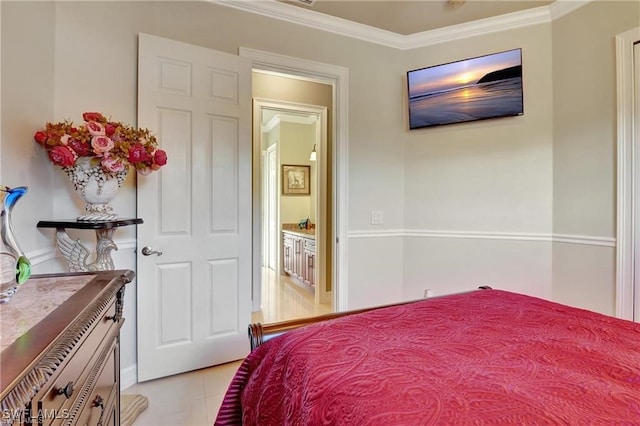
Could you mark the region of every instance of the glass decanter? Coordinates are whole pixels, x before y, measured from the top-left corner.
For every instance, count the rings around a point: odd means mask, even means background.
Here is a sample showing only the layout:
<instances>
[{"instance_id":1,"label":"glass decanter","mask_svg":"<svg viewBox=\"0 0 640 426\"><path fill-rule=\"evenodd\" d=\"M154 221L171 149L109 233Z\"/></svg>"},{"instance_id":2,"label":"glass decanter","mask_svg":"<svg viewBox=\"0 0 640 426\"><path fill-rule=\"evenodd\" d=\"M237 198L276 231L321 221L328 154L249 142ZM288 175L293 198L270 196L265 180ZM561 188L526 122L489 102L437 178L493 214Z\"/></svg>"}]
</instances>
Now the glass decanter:
<instances>
[{"instance_id":1,"label":"glass decanter","mask_svg":"<svg viewBox=\"0 0 640 426\"><path fill-rule=\"evenodd\" d=\"M16 241L11 228L11 216L12 210L16 203L27 191L27 187L19 187L11 188L4 186L0 186L0 196L2 199L2 209L0 215L0 303L7 303L17 291L19 286L25 282L29 277L31 273L31 266L29 261L20 248Z\"/></svg>"}]
</instances>

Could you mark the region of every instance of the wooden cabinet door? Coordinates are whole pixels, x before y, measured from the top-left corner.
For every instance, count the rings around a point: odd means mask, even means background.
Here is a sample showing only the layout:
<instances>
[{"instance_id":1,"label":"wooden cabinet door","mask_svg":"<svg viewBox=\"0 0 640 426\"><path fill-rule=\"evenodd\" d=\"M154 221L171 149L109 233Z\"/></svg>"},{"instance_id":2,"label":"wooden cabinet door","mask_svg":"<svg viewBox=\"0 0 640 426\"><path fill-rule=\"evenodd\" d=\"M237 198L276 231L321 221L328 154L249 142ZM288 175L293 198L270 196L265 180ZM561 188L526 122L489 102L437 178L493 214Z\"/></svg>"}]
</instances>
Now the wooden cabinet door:
<instances>
[{"instance_id":1,"label":"wooden cabinet door","mask_svg":"<svg viewBox=\"0 0 640 426\"><path fill-rule=\"evenodd\" d=\"M305 265L304 282L305 284L311 287L315 287L315 248L310 248L306 246L304 252L304 267Z\"/></svg>"},{"instance_id":2,"label":"wooden cabinet door","mask_svg":"<svg viewBox=\"0 0 640 426\"><path fill-rule=\"evenodd\" d=\"M284 234L283 241L283 268L285 272L289 274L293 274L293 260L294 254L293 239L289 234Z\"/></svg>"},{"instance_id":3,"label":"wooden cabinet door","mask_svg":"<svg viewBox=\"0 0 640 426\"><path fill-rule=\"evenodd\" d=\"M294 237L294 258L293 273L294 277L302 279L304 267L304 258L303 260L304 244L302 237Z\"/></svg>"}]
</instances>

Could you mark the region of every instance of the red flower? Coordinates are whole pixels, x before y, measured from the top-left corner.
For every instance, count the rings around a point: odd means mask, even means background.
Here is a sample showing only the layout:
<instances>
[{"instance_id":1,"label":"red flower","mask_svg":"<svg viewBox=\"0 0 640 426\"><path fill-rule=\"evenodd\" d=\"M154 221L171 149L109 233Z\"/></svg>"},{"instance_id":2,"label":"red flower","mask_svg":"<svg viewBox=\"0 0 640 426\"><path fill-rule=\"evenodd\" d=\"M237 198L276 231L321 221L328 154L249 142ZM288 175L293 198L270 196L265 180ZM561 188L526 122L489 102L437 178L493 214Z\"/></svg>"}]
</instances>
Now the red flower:
<instances>
[{"instance_id":1,"label":"red flower","mask_svg":"<svg viewBox=\"0 0 640 426\"><path fill-rule=\"evenodd\" d=\"M105 126L105 134L110 137L114 135L116 128L116 126L110 123L107 123Z\"/></svg>"},{"instance_id":2,"label":"red flower","mask_svg":"<svg viewBox=\"0 0 640 426\"><path fill-rule=\"evenodd\" d=\"M36 142L42 145L47 141L47 135L46 133L42 131L39 131L35 133L34 138Z\"/></svg>"},{"instance_id":3,"label":"red flower","mask_svg":"<svg viewBox=\"0 0 640 426\"><path fill-rule=\"evenodd\" d=\"M137 142L137 143L132 144L129 150L128 161L133 164L144 162L149 160L149 156L144 147L141 143Z\"/></svg>"},{"instance_id":4,"label":"red flower","mask_svg":"<svg viewBox=\"0 0 640 426\"><path fill-rule=\"evenodd\" d=\"M76 139L72 139L68 142L68 146L79 156L88 156L90 152L90 147L87 143L80 141Z\"/></svg>"},{"instance_id":5,"label":"red flower","mask_svg":"<svg viewBox=\"0 0 640 426\"><path fill-rule=\"evenodd\" d=\"M154 152L154 163L159 166L162 166L166 165L167 161L167 155L165 151L160 149Z\"/></svg>"},{"instance_id":6,"label":"red flower","mask_svg":"<svg viewBox=\"0 0 640 426\"><path fill-rule=\"evenodd\" d=\"M83 114L83 120L87 122L95 121L96 122L101 122L105 120L104 116L100 113L96 112L86 112L84 113Z\"/></svg>"},{"instance_id":7,"label":"red flower","mask_svg":"<svg viewBox=\"0 0 640 426\"><path fill-rule=\"evenodd\" d=\"M49 157L53 164L58 165L62 167L69 167L74 165L77 155L70 149L66 146L59 145L53 147L49 152Z\"/></svg>"}]
</instances>

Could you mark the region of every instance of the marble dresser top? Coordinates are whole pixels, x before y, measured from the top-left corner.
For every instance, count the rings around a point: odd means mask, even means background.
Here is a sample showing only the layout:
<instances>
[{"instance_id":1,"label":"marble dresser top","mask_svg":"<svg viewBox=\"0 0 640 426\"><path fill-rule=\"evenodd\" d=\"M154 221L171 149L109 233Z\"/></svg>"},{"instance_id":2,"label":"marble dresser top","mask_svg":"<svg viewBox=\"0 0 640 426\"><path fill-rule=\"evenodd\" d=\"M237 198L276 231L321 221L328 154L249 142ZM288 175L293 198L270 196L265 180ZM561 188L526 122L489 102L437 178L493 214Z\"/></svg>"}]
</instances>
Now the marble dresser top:
<instances>
[{"instance_id":1,"label":"marble dresser top","mask_svg":"<svg viewBox=\"0 0 640 426\"><path fill-rule=\"evenodd\" d=\"M0 304L0 352L9 346L63 303L85 285L95 278L94 274L63 277L33 277L20 286L17 292L8 303Z\"/></svg>"}]
</instances>

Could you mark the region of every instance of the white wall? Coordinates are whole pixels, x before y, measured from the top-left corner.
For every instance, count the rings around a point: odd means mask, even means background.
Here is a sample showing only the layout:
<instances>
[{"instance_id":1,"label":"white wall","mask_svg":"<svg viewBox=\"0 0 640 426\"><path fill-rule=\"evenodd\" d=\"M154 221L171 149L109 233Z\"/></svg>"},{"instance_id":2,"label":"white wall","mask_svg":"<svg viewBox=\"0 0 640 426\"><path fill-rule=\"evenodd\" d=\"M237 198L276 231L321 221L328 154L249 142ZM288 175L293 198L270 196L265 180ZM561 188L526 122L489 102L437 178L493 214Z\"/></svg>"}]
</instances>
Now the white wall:
<instances>
[{"instance_id":1,"label":"white wall","mask_svg":"<svg viewBox=\"0 0 640 426\"><path fill-rule=\"evenodd\" d=\"M553 158L554 234L594 237L612 240L608 246L555 243L553 251L553 298L558 301L614 315L616 294L615 281L616 191L616 104L615 35L640 25L640 1L612 1L591 3L555 21L552 26L554 91Z\"/></svg>"},{"instance_id":2,"label":"white wall","mask_svg":"<svg viewBox=\"0 0 640 426\"><path fill-rule=\"evenodd\" d=\"M311 180L311 165L309 159L315 137L315 125L289 122L280 122L280 170L282 170L282 165L304 165L309 166L309 177ZM312 206L311 201L315 194L315 190L316 182L310 182L310 195L288 195L282 194L282 189L280 186L280 217L281 223L297 223L307 218L315 218L315 214L312 213Z\"/></svg>"},{"instance_id":3,"label":"white wall","mask_svg":"<svg viewBox=\"0 0 640 426\"><path fill-rule=\"evenodd\" d=\"M552 79L549 55L551 48L550 24L543 24L439 45L417 50L404 61L404 68L413 69L496 52L522 48L524 100L524 115L409 131L404 128L405 154L404 228L412 235L404 241L404 298L422 297L425 288L431 288L436 295L485 285L547 297L551 296L552 171Z\"/></svg>"}]
</instances>

